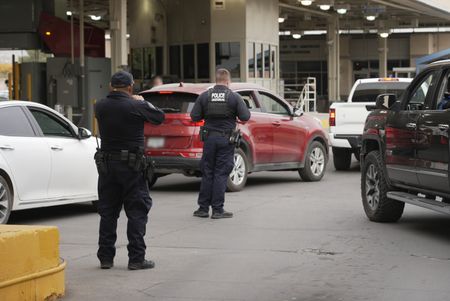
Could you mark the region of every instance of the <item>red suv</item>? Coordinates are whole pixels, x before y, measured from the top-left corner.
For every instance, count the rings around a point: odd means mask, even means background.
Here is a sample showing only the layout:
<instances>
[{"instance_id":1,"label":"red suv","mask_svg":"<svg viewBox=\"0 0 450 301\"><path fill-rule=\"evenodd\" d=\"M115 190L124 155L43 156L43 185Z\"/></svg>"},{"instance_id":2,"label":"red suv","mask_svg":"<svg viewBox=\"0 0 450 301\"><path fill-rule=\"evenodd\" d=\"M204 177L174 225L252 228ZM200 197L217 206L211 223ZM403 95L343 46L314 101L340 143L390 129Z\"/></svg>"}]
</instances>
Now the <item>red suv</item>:
<instances>
[{"instance_id":1,"label":"red suv","mask_svg":"<svg viewBox=\"0 0 450 301\"><path fill-rule=\"evenodd\" d=\"M234 155L235 165L229 177L227 186L229 191L241 191L245 185L249 173L260 171L298 171L303 181L318 181L323 177L328 159L328 140L319 120L295 110L290 104L263 87L254 84L242 83L233 83L229 88L241 95L251 112L251 119L245 123L239 123L239 127L243 135L243 142ZM198 96L214 84L187 84L181 83L160 86L140 93L144 98L166 112L166 121L160 126L146 124L145 129L147 155L151 156L155 165L155 176L149 183L151 187L159 177L173 173L180 173L190 176L201 176L200 169L200 162L202 155L202 143L199 136L199 131L204 122L193 122L190 117L190 113Z\"/></svg>"}]
</instances>

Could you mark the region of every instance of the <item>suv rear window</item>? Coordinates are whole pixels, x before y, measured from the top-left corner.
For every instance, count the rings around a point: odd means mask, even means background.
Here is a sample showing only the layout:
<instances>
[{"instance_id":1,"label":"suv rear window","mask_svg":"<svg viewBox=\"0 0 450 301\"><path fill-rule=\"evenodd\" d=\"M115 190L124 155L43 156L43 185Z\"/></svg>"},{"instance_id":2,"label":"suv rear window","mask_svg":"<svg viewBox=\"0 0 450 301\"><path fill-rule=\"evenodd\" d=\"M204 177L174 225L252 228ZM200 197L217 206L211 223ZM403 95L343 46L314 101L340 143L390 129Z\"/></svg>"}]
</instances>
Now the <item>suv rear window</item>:
<instances>
[{"instance_id":1,"label":"suv rear window","mask_svg":"<svg viewBox=\"0 0 450 301\"><path fill-rule=\"evenodd\" d=\"M156 92L143 94L143 97L148 101L165 112L166 113L190 113L198 96L199 95L189 93L185 93L175 92L173 93L164 91L163 93Z\"/></svg>"},{"instance_id":2,"label":"suv rear window","mask_svg":"<svg viewBox=\"0 0 450 301\"><path fill-rule=\"evenodd\" d=\"M352 102L375 102L378 95L383 94L396 94L398 99L408 86L410 82L377 82L375 83L363 83L357 86L354 93L352 98Z\"/></svg>"}]
</instances>

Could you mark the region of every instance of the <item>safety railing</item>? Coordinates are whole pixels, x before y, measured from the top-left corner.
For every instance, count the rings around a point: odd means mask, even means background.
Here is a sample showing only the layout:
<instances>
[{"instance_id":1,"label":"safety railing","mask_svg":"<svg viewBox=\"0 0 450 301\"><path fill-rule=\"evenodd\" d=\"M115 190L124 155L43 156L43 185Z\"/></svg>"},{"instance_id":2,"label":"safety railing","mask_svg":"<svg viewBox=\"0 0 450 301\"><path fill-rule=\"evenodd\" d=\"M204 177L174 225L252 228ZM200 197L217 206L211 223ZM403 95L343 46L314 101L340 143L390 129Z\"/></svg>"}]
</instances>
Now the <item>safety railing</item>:
<instances>
[{"instance_id":1,"label":"safety railing","mask_svg":"<svg viewBox=\"0 0 450 301\"><path fill-rule=\"evenodd\" d=\"M280 90L284 92L284 98L294 106L298 107L298 108L302 107L305 112L313 112L317 111L317 100L316 77L306 77L298 81L301 83L291 84L282 84Z\"/></svg>"}]
</instances>

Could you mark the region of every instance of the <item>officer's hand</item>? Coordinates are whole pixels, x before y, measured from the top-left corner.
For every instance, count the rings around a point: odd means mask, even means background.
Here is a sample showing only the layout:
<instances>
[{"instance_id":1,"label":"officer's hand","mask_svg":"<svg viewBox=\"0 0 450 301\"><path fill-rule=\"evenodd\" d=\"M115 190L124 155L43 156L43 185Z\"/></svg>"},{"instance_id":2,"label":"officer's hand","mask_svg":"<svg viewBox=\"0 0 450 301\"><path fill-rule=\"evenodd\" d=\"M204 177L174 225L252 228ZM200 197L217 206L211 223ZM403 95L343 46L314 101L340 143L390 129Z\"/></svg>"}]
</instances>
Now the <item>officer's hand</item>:
<instances>
[{"instance_id":1,"label":"officer's hand","mask_svg":"<svg viewBox=\"0 0 450 301\"><path fill-rule=\"evenodd\" d=\"M132 95L132 97L133 99L142 101L146 99L143 98L143 96L139 95Z\"/></svg>"}]
</instances>

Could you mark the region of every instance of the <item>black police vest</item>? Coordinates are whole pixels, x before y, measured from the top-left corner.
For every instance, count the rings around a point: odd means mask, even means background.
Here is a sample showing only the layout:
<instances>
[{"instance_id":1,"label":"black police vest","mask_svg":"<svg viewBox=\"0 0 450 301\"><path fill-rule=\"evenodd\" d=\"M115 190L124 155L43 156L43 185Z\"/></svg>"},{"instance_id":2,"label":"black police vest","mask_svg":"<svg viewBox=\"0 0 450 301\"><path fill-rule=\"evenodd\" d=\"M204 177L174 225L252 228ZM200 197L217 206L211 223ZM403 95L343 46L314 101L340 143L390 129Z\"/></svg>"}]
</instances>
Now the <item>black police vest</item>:
<instances>
[{"instance_id":1,"label":"black police vest","mask_svg":"<svg viewBox=\"0 0 450 301\"><path fill-rule=\"evenodd\" d=\"M231 91L229 90L223 90L210 89L208 92L208 99L207 106L205 112L205 119L216 119L235 118L235 113L230 106L228 101L228 97Z\"/></svg>"}]
</instances>

